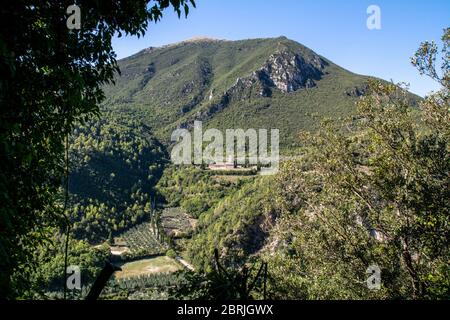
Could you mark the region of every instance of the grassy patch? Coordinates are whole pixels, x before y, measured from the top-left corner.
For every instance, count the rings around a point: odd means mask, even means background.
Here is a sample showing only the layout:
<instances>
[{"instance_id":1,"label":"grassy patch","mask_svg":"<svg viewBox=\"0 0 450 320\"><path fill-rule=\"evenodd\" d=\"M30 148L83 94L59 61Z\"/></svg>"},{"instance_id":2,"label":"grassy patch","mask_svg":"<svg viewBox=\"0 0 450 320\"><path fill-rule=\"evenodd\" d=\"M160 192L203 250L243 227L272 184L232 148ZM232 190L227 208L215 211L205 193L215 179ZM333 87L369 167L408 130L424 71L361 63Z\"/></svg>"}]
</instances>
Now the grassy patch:
<instances>
[{"instance_id":1,"label":"grassy patch","mask_svg":"<svg viewBox=\"0 0 450 320\"><path fill-rule=\"evenodd\" d=\"M178 271L182 269L178 262L173 259L166 256L157 257L130 262L121 265L122 271L115 272L115 278L120 279L136 277L143 275L162 273L169 273Z\"/></svg>"}]
</instances>

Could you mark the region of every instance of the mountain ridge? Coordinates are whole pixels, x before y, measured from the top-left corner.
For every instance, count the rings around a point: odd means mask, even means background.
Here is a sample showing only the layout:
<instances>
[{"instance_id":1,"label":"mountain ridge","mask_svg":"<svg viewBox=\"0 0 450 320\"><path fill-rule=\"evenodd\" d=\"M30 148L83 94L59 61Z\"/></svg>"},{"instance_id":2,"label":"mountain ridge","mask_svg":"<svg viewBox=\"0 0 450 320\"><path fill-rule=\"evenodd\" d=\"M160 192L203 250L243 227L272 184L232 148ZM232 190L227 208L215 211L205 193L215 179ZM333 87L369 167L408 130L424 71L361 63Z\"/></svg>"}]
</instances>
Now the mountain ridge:
<instances>
[{"instance_id":1,"label":"mountain ridge","mask_svg":"<svg viewBox=\"0 0 450 320\"><path fill-rule=\"evenodd\" d=\"M232 41L228 40L214 40L202 38L192 41L185 41L157 48L148 48L118 62L122 72L116 79L116 86L110 86L105 89L107 99L105 103L106 108L128 113L136 113L152 127L157 137L165 144L170 144L170 133L177 128L190 128L195 120L205 121L205 127L212 127L220 129L233 128L280 128L282 148L289 148L296 143L297 132L304 130L314 130L317 126L316 116L336 118L351 115L355 110L354 103L358 97L364 94L367 82L372 77L355 74L343 68L299 43L282 36L275 38L262 38Z\"/></svg>"}]
</instances>

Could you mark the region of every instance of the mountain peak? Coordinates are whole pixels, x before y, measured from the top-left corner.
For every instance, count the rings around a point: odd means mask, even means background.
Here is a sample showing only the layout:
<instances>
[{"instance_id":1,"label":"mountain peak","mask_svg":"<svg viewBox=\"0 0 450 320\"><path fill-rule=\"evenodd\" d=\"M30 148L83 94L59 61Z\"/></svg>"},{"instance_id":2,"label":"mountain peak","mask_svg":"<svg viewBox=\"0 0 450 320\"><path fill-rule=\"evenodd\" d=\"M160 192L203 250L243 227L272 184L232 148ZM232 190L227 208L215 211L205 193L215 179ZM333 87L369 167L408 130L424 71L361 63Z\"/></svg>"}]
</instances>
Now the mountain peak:
<instances>
[{"instance_id":1,"label":"mountain peak","mask_svg":"<svg viewBox=\"0 0 450 320\"><path fill-rule=\"evenodd\" d=\"M164 48L171 47L180 45L196 43L211 43L215 42L226 41L225 39L221 39L205 36L194 36L194 37L178 42L177 42L163 46L161 47Z\"/></svg>"},{"instance_id":2,"label":"mountain peak","mask_svg":"<svg viewBox=\"0 0 450 320\"><path fill-rule=\"evenodd\" d=\"M181 42L211 42L220 41L224 41L224 39L220 39L206 36L194 36L194 37L187 39Z\"/></svg>"}]
</instances>

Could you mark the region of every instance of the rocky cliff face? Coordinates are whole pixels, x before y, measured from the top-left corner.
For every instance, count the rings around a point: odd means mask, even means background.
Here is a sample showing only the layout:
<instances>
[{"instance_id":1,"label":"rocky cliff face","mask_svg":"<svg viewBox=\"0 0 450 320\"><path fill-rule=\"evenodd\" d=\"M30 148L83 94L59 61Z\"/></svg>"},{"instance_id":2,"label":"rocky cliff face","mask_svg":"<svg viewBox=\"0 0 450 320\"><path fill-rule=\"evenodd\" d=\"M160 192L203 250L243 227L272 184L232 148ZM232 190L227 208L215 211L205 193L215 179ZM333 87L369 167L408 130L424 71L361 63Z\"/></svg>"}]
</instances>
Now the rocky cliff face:
<instances>
[{"instance_id":1,"label":"rocky cliff face","mask_svg":"<svg viewBox=\"0 0 450 320\"><path fill-rule=\"evenodd\" d=\"M310 88L315 86L315 81L320 80L322 76L325 63L319 56L314 56L310 58L303 57L297 54L287 51L282 51L275 54L271 55L265 66L257 72L259 78L269 85L273 86L286 93L296 91L303 88Z\"/></svg>"},{"instance_id":2,"label":"rocky cliff face","mask_svg":"<svg viewBox=\"0 0 450 320\"><path fill-rule=\"evenodd\" d=\"M259 88L260 95L265 96L270 96L272 89L276 88L285 93L293 92L302 89L314 87L316 85L315 81L320 80L323 75L323 70L326 64L319 56L315 55L308 57L304 57L288 50L279 51L271 55L262 68L258 69L249 76L245 78L238 78L235 85L226 92L229 94L245 91L256 84Z\"/></svg>"},{"instance_id":3,"label":"rocky cliff face","mask_svg":"<svg viewBox=\"0 0 450 320\"><path fill-rule=\"evenodd\" d=\"M218 102L213 104L207 109L200 112L195 115L196 120L205 120L212 117L216 113L222 111L232 101L241 101L250 98L256 91L260 96L267 97L271 97L273 89L277 89L284 93L288 93L303 89L311 88L316 86L316 81L320 80L323 75L323 71L327 63L317 55L312 55L305 57L288 50L283 50L272 54L263 66L246 77L238 78L235 84L225 91ZM181 127L192 127L193 120L182 125Z\"/></svg>"}]
</instances>

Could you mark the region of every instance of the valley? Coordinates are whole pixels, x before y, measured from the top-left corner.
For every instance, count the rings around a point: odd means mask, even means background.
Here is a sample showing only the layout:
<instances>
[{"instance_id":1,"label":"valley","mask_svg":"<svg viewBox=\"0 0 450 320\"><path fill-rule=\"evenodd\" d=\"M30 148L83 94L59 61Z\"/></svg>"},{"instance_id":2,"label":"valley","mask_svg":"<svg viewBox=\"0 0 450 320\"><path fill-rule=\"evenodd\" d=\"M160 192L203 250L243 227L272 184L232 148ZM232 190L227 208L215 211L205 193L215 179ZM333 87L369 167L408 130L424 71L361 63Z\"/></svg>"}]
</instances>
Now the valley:
<instances>
[{"instance_id":1,"label":"valley","mask_svg":"<svg viewBox=\"0 0 450 320\"><path fill-rule=\"evenodd\" d=\"M320 131L324 118L339 123L350 118L350 126L357 126L356 103L364 94L373 78L354 74L343 69L298 43L282 38L229 41L205 39L184 42L165 47L148 49L120 61L121 75L117 77L115 86L105 88L107 98L102 107L102 119L80 125L71 139L71 161L74 165L70 182L72 233L73 241L87 243L123 269L113 274L101 299L167 299L177 297L192 280L215 271L219 259L228 268L271 260L273 271L284 263L283 256L293 239L281 229L293 208L301 201L295 191L303 186L294 183L296 174L309 166L307 154L312 150L300 137ZM200 163L189 165L173 165L169 156L174 145L170 138L172 131L181 128L192 130L194 121L203 121L203 129L252 128L280 129L280 174L269 176L260 175L261 166L247 163L238 166L234 163ZM420 99L405 91L405 98L414 106Z\"/></svg>"},{"instance_id":2,"label":"valley","mask_svg":"<svg viewBox=\"0 0 450 320\"><path fill-rule=\"evenodd\" d=\"M450 300L450 29L448 23L449 1L392 4L388 1L366 7L364 3L301 1L270 2L173 0L122 1L7 1L1 6L0 59L0 305L20 311L43 307L44 317L52 313L61 318L68 309L89 315L80 307L101 300L145 300L145 303L99 303L100 312L127 313L142 305L145 314L172 316L232 316L255 316L263 305L272 316L283 316L306 306L316 313L326 309L305 301L383 301Z\"/></svg>"},{"instance_id":3,"label":"valley","mask_svg":"<svg viewBox=\"0 0 450 320\"><path fill-rule=\"evenodd\" d=\"M192 128L194 120L203 121L206 130L211 127L221 130L228 128L279 128L282 154L295 155L300 144L296 135L302 130L315 130L319 118L331 117L335 119L354 113L354 102L363 92L369 78L353 74L341 68L305 47L284 37L279 38L230 41L210 39L197 39L159 48L149 48L119 62L122 73L116 80L116 85L105 89L107 99L103 107L105 111L119 117L124 116L139 120L163 146L163 153L167 155L173 146L169 136L175 128ZM170 248L200 269L210 270L213 248L226 248L235 241L239 250L237 257L251 255L262 248L270 230L253 225L264 218L257 208L245 213L232 208L225 209L236 214L235 221L228 221L227 213L217 214L220 207L234 205L228 201L241 201L239 193L246 192L250 201L256 200L253 192L260 189L259 184L266 184L265 179L250 171L234 172L228 168L212 165L207 168L201 166L183 167L165 164L158 182L148 181L144 183L150 187L144 196L154 200L152 211L156 208L160 226L147 226L145 222L125 232L122 238L120 228L110 231L117 236L115 244L119 243L137 228L147 228L147 233L155 235L162 232L167 236L165 247L157 244L141 235L133 240L144 244L150 249L141 249L142 258L156 254L162 254ZM114 246L111 250L126 259L139 256L130 254L130 247L120 248ZM273 220L276 214L270 214L269 222Z\"/></svg>"},{"instance_id":4,"label":"valley","mask_svg":"<svg viewBox=\"0 0 450 320\"><path fill-rule=\"evenodd\" d=\"M370 78L348 72L303 46L284 37L279 38L232 41L209 39L197 39L159 48L150 48L120 61L121 76L117 77L115 86L105 88L107 99L103 106L104 112L114 121L102 124L100 135L94 132L94 145L92 151L84 146L86 142L79 142L82 135L75 139L75 147L82 145L84 156L90 158L84 168L74 173L72 193L81 199L77 207L88 199L108 221L112 221L107 211L114 210L119 216L113 224L104 227L103 237L88 224L89 236L78 233L77 237L92 241L108 241L113 260L123 264L124 270L113 277L118 280L126 275L131 278L186 269L186 264L200 270L212 270L212 250L219 248L228 256L243 260L262 251L278 214L270 199L272 178L258 177L258 172L217 165L175 166L170 164L169 154L173 145L169 137L175 128L193 129L193 120L203 121L204 129L212 128L223 130L229 128L274 128L280 130L281 157L287 159L297 157L302 142L296 137L301 130L317 130L319 120L327 117L338 119L355 113L354 103L364 91ZM108 184L125 183L122 193L115 198L93 191L100 186L105 187L106 179ZM131 158L122 157L123 165L113 159L107 160L104 156L123 154L122 147L132 150ZM89 189L77 182L86 180L102 182ZM111 151L101 145L123 140L117 149ZM117 123L123 123L126 118L126 135L116 132ZM132 141L141 136L148 142L148 137L154 137L147 146ZM123 168L135 168L134 179ZM155 268L149 267L156 258L161 266ZM177 258L184 261L184 266L172 259ZM111 138L103 133L108 126ZM117 189L116 185L110 185L107 190ZM95 164L91 158L101 157ZM149 150L154 155L148 157Z\"/></svg>"}]
</instances>

